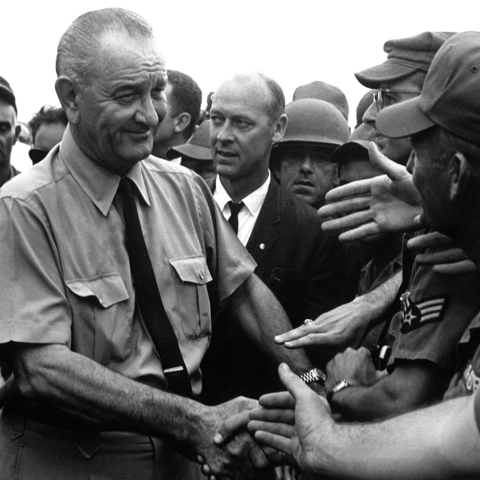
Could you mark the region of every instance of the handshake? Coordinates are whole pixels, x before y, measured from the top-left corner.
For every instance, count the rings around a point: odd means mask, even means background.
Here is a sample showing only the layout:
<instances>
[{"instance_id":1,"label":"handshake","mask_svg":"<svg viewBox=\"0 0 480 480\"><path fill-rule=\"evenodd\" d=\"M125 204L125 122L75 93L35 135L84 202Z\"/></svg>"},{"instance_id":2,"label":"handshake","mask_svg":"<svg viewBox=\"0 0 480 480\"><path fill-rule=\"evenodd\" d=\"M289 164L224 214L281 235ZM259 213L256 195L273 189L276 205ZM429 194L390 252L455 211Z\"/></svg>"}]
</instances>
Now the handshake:
<instances>
[{"instance_id":1,"label":"handshake","mask_svg":"<svg viewBox=\"0 0 480 480\"><path fill-rule=\"evenodd\" d=\"M313 391L284 364L279 366L279 375L288 391L269 394L262 396L259 401L240 397L212 408L215 417L223 419L213 439L213 445L205 445L204 454L199 453L196 460L202 465L202 472L211 480L219 480L224 478L243 479L254 478L271 466L275 467L277 479L296 480L300 471L313 471L321 461L320 457L315 465L309 466L309 448L314 446L321 434L326 422L333 422L327 402Z\"/></svg>"}]
</instances>

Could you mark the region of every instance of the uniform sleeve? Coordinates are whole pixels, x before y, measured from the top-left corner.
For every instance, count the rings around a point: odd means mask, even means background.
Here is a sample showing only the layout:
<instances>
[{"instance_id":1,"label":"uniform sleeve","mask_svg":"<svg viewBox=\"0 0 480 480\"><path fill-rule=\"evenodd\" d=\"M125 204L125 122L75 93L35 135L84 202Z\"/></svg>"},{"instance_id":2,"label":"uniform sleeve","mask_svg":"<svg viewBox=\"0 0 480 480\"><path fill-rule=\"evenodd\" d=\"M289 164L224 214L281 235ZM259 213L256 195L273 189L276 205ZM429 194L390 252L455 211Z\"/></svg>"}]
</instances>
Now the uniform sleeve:
<instances>
[{"instance_id":1,"label":"uniform sleeve","mask_svg":"<svg viewBox=\"0 0 480 480\"><path fill-rule=\"evenodd\" d=\"M198 176L194 176L201 193L202 203L201 201L202 215L205 219L204 224L204 232L208 249L207 258L212 275L217 282L218 290L218 298L221 303L232 294L254 271L257 265L247 250L241 243L224 217L205 182Z\"/></svg>"},{"instance_id":2,"label":"uniform sleeve","mask_svg":"<svg viewBox=\"0 0 480 480\"><path fill-rule=\"evenodd\" d=\"M0 199L0 243L1 247L0 262L0 305L0 342L51 343L70 344L71 313L66 297L59 269L58 255L55 254L55 243L42 216L23 201L9 197Z\"/></svg>"},{"instance_id":3,"label":"uniform sleeve","mask_svg":"<svg viewBox=\"0 0 480 480\"><path fill-rule=\"evenodd\" d=\"M477 274L457 275L454 280L448 275L435 274L431 266L422 266L413 268L413 274L408 291L402 297L403 318L399 334L393 348L394 359L417 360L428 360L437 364L449 374L453 373L456 361L456 347L464 332L479 309L478 295L479 283Z\"/></svg>"},{"instance_id":4,"label":"uniform sleeve","mask_svg":"<svg viewBox=\"0 0 480 480\"><path fill-rule=\"evenodd\" d=\"M474 404L474 411L477 428L480 434L480 389L475 393Z\"/></svg>"}]
</instances>

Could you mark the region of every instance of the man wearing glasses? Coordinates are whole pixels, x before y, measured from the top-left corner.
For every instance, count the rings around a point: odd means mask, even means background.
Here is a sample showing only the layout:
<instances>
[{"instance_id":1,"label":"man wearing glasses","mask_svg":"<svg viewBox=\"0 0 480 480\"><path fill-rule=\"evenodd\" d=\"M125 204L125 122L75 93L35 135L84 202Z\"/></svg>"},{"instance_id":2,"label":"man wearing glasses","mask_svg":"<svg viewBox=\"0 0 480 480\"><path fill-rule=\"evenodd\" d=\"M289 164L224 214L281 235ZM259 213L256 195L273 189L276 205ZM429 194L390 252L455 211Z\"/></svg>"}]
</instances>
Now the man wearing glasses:
<instances>
[{"instance_id":1,"label":"man wearing glasses","mask_svg":"<svg viewBox=\"0 0 480 480\"><path fill-rule=\"evenodd\" d=\"M427 72L435 54L446 39L450 37L453 33L441 32L425 32L418 35L403 39L387 41L384 45L384 50L388 55L387 60L383 63L355 74L356 78L361 84L370 89L376 89L374 96L374 101L364 114L363 122L376 130L376 142L381 152L395 162L406 165L412 149L409 138L397 139L391 139L381 134L376 127L376 118L379 111L389 106L397 104L420 95Z\"/></svg>"},{"instance_id":2,"label":"man wearing glasses","mask_svg":"<svg viewBox=\"0 0 480 480\"><path fill-rule=\"evenodd\" d=\"M325 346L325 337L332 336L335 329L340 329L340 320L335 327L332 320L342 308L345 320L345 330L360 331L359 324L368 331L382 319L383 312L387 312L392 320L380 336L373 359L366 349L354 350L350 348L335 357L328 365L326 386L331 407L346 419L356 421L367 421L397 415L441 398L447 383L453 373L456 357L456 345L479 307L476 297L477 280L470 275L456 275L454 283L451 276L433 273L433 266L421 266L415 261L415 253L405 251L403 258L403 281L398 299L394 302L400 284L398 276L391 277L378 288L384 293L374 298L369 294L320 317L300 335L298 330L282 335L281 343L288 342L288 347L303 347L313 344ZM374 100L362 119L374 128L380 151L397 163L406 164L412 150L410 139L393 139L382 135L376 128L376 118L379 111L420 95L427 71L437 50L451 34L426 32L414 37L386 42L384 49L389 54L386 62L356 74L357 79L368 88L376 88ZM376 373L387 365L389 374L380 376Z\"/></svg>"}]
</instances>

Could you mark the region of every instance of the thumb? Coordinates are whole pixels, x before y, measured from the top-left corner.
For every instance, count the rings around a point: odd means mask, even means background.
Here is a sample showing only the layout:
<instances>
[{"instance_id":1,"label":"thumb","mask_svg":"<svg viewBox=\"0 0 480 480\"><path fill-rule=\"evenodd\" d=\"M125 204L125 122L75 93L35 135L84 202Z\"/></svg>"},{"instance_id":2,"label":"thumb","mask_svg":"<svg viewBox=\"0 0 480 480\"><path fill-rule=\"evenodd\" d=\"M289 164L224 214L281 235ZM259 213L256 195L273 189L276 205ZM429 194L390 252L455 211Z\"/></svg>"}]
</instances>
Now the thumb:
<instances>
[{"instance_id":1,"label":"thumb","mask_svg":"<svg viewBox=\"0 0 480 480\"><path fill-rule=\"evenodd\" d=\"M294 374L286 363L282 363L279 367L279 376L282 382L289 392L293 397L296 404L300 397L311 394L315 396L317 395L295 374Z\"/></svg>"},{"instance_id":2,"label":"thumb","mask_svg":"<svg viewBox=\"0 0 480 480\"><path fill-rule=\"evenodd\" d=\"M397 163L391 160L380 152L377 145L373 142L371 142L368 147L370 159L371 163L381 170L384 173L393 181L397 180L401 180L410 175L404 166Z\"/></svg>"}]
</instances>

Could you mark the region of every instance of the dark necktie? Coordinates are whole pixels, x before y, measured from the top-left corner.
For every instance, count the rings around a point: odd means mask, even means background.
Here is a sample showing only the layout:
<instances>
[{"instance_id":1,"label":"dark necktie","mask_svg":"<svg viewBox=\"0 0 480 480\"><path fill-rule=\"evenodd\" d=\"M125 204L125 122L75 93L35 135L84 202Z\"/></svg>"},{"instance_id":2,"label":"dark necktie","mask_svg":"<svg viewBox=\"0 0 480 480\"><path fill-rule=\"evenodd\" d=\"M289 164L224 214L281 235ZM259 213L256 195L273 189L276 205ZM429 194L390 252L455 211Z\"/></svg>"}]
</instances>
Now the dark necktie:
<instances>
[{"instance_id":1,"label":"dark necktie","mask_svg":"<svg viewBox=\"0 0 480 480\"><path fill-rule=\"evenodd\" d=\"M158 354L161 358L167 384L167 389L174 393L193 398L188 372L179 348L178 342L165 310L158 287L143 235L135 201L135 184L129 179L125 177L120 181L119 192L123 194L123 204L126 229L126 243L137 301L144 321Z\"/></svg>"},{"instance_id":2,"label":"dark necktie","mask_svg":"<svg viewBox=\"0 0 480 480\"><path fill-rule=\"evenodd\" d=\"M238 234L238 215L242 208L243 208L244 204L243 202L239 202L237 203L229 200L228 204L230 208L231 212L231 216L229 217L228 221L232 227L235 233Z\"/></svg>"}]
</instances>

